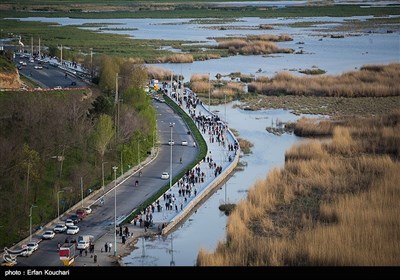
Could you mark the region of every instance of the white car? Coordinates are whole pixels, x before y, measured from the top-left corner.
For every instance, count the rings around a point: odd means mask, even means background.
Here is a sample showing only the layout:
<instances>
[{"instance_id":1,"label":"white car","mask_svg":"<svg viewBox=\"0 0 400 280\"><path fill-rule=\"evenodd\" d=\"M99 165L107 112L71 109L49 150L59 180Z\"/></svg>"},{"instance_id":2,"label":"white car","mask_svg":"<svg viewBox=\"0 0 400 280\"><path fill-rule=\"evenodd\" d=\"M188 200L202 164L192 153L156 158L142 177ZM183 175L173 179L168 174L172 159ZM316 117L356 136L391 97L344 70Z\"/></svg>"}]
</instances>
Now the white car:
<instances>
[{"instance_id":1,"label":"white car","mask_svg":"<svg viewBox=\"0 0 400 280\"><path fill-rule=\"evenodd\" d=\"M56 234L57 233L65 232L67 230L67 226L62 224L57 224L54 228L53 230Z\"/></svg>"},{"instance_id":2,"label":"white car","mask_svg":"<svg viewBox=\"0 0 400 280\"><path fill-rule=\"evenodd\" d=\"M34 69L43 69L43 67L38 65L34 66Z\"/></svg>"},{"instance_id":3,"label":"white car","mask_svg":"<svg viewBox=\"0 0 400 280\"><path fill-rule=\"evenodd\" d=\"M77 226L72 226L68 227L68 228L66 233L72 235L77 234L79 231L79 227Z\"/></svg>"},{"instance_id":4,"label":"white car","mask_svg":"<svg viewBox=\"0 0 400 280\"><path fill-rule=\"evenodd\" d=\"M44 232L42 236L42 239L53 239L55 236L55 232L52 230L48 230Z\"/></svg>"},{"instance_id":5,"label":"white car","mask_svg":"<svg viewBox=\"0 0 400 280\"><path fill-rule=\"evenodd\" d=\"M92 209L89 207L84 207L83 209L86 213L87 214L91 214L92 213Z\"/></svg>"},{"instance_id":6,"label":"white car","mask_svg":"<svg viewBox=\"0 0 400 280\"><path fill-rule=\"evenodd\" d=\"M89 241L80 240L77 245L77 249L84 249L82 250L89 248Z\"/></svg>"},{"instance_id":7,"label":"white car","mask_svg":"<svg viewBox=\"0 0 400 280\"><path fill-rule=\"evenodd\" d=\"M36 251L38 248L38 243L33 241L28 242L26 245L25 245L22 247L27 248L32 252Z\"/></svg>"},{"instance_id":8,"label":"white car","mask_svg":"<svg viewBox=\"0 0 400 280\"><path fill-rule=\"evenodd\" d=\"M67 219L65 222L65 226L68 227L74 226L75 224L72 219Z\"/></svg>"},{"instance_id":9,"label":"white car","mask_svg":"<svg viewBox=\"0 0 400 280\"><path fill-rule=\"evenodd\" d=\"M174 146L174 140L172 139L171 138L168 142L168 144L172 146L173 144Z\"/></svg>"},{"instance_id":10,"label":"white car","mask_svg":"<svg viewBox=\"0 0 400 280\"><path fill-rule=\"evenodd\" d=\"M33 251L31 249L27 248L25 249L27 250L21 251L23 252L19 254L19 256L28 257L31 255L32 255Z\"/></svg>"},{"instance_id":11,"label":"white car","mask_svg":"<svg viewBox=\"0 0 400 280\"><path fill-rule=\"evenodd\" d=\"M167 172L163 172L161 176L161 179L169 179L169 173Z\"/></svg>"},{"instance_id":12,"label":"white car","mask_svg":"<svg viewBox=\"0 0 400 280\"><path fill-rule=\"evenodd\" d=\"M181 145L183 146L187 146L188 145L188 141L184 140L182 140Z\"/></svg>"}]
</instances>

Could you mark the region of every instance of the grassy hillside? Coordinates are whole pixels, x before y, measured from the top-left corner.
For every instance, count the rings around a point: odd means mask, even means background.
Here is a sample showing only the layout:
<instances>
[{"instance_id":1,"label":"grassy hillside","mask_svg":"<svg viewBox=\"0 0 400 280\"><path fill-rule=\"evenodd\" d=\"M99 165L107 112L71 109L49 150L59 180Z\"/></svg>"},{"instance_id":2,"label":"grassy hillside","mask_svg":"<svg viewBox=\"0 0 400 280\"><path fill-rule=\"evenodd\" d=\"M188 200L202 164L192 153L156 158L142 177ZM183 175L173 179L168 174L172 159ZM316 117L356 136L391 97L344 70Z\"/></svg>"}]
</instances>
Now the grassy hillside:
<instances>
[{"instance_id":1,"label":"grassy hillside","mask_svg":"<svg viewBox=\"0 0 400 280\"><path fill-rule=\"evenodd\" d=\"M127 170L129 165L138 162L138 155L143 160L152 146L152 139L155 122L155 114L149 98L143 91L141 96L133 96L136 100L140 99L145 109L138 109L125 103L121 104L119 130L125 134L117 138L99 126L100 120L106 119L113 126L114 107L108 115L103 113L99 115L93 112L93 103L97 96L90 90L37 92L33 94L29 92L5 92L0 95L0 159L0 247L9 246L29 235L29 211L32 204L38 206L32 210L33 229L57 217L57 193L61 190L65 191L60 195L60 212L62 213L81 199L81 190L86 196L92 191L101 187L102 161L108 162L104 169L107 184L112 178L112 165L120 166L120 157L123 152L123 170ZM105 134L113 138L108 142L103 142L104 138L98 139ZM139 138L141 150L137 150ZM83 184L81 189L81 179Z\"/></svg>"},{"instance_id":2,"label":"grassy hillside","mask_svg":"<svg viewBox=\"0 0 400 280\"><path fill-rule=\"evenodd\" d=\"M5 57L1 55L0 56L0 72L4 73L8 73L15 72L16 68L14 64L9 60Z\"/></svg>"}]
</instances>

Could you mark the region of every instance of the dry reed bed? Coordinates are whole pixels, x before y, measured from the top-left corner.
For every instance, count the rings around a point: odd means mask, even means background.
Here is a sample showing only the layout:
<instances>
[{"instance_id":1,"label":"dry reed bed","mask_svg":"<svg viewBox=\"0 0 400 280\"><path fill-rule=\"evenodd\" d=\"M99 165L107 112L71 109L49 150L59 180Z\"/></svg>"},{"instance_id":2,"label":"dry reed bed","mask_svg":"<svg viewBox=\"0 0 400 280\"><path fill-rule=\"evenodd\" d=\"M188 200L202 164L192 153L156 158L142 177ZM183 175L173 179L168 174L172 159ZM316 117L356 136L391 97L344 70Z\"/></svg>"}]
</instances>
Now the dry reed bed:
<instances>
[{"instance_id":1,"label":"dry reed bed","mask_svg":"<svg viewBox=\"0 0 400 280\"><path fill-rule=\"evenodd\" d=\"M151 66L147 66L147 72L150 79L166 80L170 80L172 73L173 72L169 70L161 67Z\"/></svg>"},{"instance_id":2,"label":"dry reed bed","mask_svg":"<svg viewBox=\"0 0 400 280\"><path fill-rule=\"evenodd\" d=\"M380 153L373 152L365 145L375 146L379 143L388 144L384 139L388 134L392 139L390 144L400 149L400 110L388 116L368 119L352 119L353 126L346 127L338 125L334 128L332 141L328 143L314 140L304 145L293 146L286 153L287 160L283 169L273 169L264 180L259 180L249 191L247 198L239 203L228 219L226 242L219 242L215 251L211 253L201 248L197 261L198 265L225 266L243 266L288 265L292 266L313 265L400 265L400 221L397 216L400 211L400 189L399 185L400 173L399 153L388 155L383 148Z\"/></svg>"},{"instance_id":3,"label":"dry reed bed","mask_svg":"<svg viewBox=\"0 0 400 280\"><path fill-rule=\"evenodd\" d=\"M194 59L192 54L174 54L172 55L164 56L160 57L157 59L159 63L191 63L195 60Z\"/></svg>"},{"instance_id":4,"label":"dry reed bed","mask_svg":"<svg viewBox=\"0 0 400 280\"><path fill-rule=\"evenodd\" d=\"M285 41L289 41L294 40L288 35L250 35L244 38L240 37L220 38L215 38L218 42L218 48L223 49L228 49L230 53L236 54L249 55L256 55L278 53L292 53L294 49L286 48L280 48L273 42Z\"/></svg>"},{"instance_id":5,"label":"dry reed bed","mask_svg":"<svg viewBox=\"0 0 400 280\"><path fill-rule=\"evenodd\" d=\"M248 88L249 92L253 92L270 95L283 94L313 96L342 97L375 97L400 96L400 64L394 63L386 65L368 65L361 67L359 71L352 71L336 76L325 75L316 77L297 77L285 71L277 74L271 79L258 80L249 84Z\"/></svg>"}]
</instances>

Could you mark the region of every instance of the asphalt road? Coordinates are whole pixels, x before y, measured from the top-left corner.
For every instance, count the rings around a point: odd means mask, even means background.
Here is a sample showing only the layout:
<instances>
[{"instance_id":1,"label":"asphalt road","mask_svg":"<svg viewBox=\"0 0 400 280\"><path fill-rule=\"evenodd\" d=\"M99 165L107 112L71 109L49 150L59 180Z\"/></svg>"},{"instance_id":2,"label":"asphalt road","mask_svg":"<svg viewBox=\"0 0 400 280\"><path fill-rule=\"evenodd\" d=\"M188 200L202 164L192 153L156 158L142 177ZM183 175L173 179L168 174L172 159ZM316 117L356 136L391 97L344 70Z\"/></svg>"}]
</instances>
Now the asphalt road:
<instances>
[{"instance_id":1,"label":"asphalt road","mask_svg":"<svg viewBox=\"0 0 400 280\"><path fill-rule=\"evenodd\" d=\"M194 160L198 152L198 148L192 146L194 140L191 135L187 134L188 129L180 117L166 104L154 101L153 104L157 111L157 119L160 150L157 158L142 169L143 174L139 178L137 173L116 188L117 212L117 223L127 215L141 203L170 181L161 179L161 173L164 171L170 172L170 145L167 144L171 134L170 123L175 123L173 130L173 138L176 144L172 146L172 176L177 175L187 165ZM51 240L45 240L40 243L38 250L28 257L18 257L17 262L17 266L61 266L57 248L58 242L63 244L66 237L77 239L79 235L93 235L97 239L107 232L114 232L114 190L110 190L105 196L105 202L102 206L98 203L92 206L93 212L82 221L77 224L81 231L75 235L68 235L64 233L56 234L55 238ZM181 146L181 140L188 140L189 146ZM135 187L135 180L139 180L139 186ZM96 248L103 245L97 243ZM180 164L180 157L184 161Z\"/></svg>"},{"instance_id":2,"label":"asphalt road","mask_svg":"<svg viewBox=\"0 0 400 280\"><path fill-rule=\"evenodd\" d=\"M54 66L49 65L49 63L45 63L39 64L38 61L30 62L28 58L24 58L16 57L14 61L19 67L19 73L29 78L38 83L40 87L44 89L49 88L54 88L60 86L63 88L79 88L88 86L84 81L77 77L69 73L65 77L66 71ZM22 61L28 65L22 66L19 62ZM34 66L42 66L42 69L35 69Z\"/></svg>"}]
</instances>

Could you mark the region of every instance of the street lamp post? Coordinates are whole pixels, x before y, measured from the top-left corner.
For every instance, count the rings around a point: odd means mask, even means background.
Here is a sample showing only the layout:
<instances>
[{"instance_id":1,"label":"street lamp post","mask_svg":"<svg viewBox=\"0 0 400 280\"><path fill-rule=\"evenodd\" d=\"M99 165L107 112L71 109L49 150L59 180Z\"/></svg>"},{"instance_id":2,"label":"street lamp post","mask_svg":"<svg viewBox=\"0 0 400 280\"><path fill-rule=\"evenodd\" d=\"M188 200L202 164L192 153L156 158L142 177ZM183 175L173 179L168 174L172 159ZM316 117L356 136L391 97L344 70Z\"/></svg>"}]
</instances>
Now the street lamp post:
<instances>
[{"instance_id":1,"label":"street lamp post","mask_svg":"<svg viewBox=\"0 0 400 280\"><path fill-rule=\"evenodd\" d=\"M138 139L138 165L140 170L140 149L139 142L140 144L140 139Z\"/></svg>"},{"instance_id":2,"label":"street lamp post","mask_svg":"<svg viewBox=\"0 0 400 280\"><path fill-rule=\"evenodd\" d=\"M84 197L83 190L83 178L82 176L80 181L81 189L81 206L83 209L83 201Z\"/></svg>"},{"instance_id":3,"label":"street lamp post","mask_svg":"<svg viewBox=\"0 0 400 280\"><path fill-rule=\"evenodd\" d=\"M29 239L31 242L32 238L32 209L33 207L37 207L37 206L32 204L30 208L30 212L29 216L30 220L30 237Z\"/></svg>"},{"instance_id":4,"label":"street lamp post","mask_svg":"<svg viewBox=\"0 0 400 280\"><path fill-rule=\"evenodd\" d=\"M211 112L210 107L211 102L210 104L211 87L211 78L210 73L208 73L209 79L209 99L208 97L209 101L208 99L209 103L208 101L209 105L208 103L209 107L208 105L209 112Z\"/></svg>"},{"instance_id":5,"label":"street lamp post","mask_svg":"<svg viewBox=\"0 0 400 280\"><path fill-rule=\"evenodd\" d=\"M57 218L59 223L60 221L59 216L60 218L60 213L59 198L59 194L65 191L61 190L57 192L57 206L58 210L58 214Z\"/></svg>"},{"instance_id":6,"label":"street lamp post","mask_svg":"<svg viewBox=\"0 0 400 280\"><path fill-rule=\"evenodd\" d=\"M90 48L90 76L92 80L93 77L93 48Z\"/></svg>"},{"instance_id":7,"label":"street lamp post","mask_svg":"<svg viewBox=\"0 0 400 280\"><path fill-rule=\"evenodd\" d=\"M115 216L114 223L114 256L116 256L116 226L117 228L116 219L117 215L116 214L116 172L118 168L117 166L113 166L114 176L114 205L115 211L114 211Z\"/></svg>"},{"instance_id":8,"label":"street lamp post","mask_svg":"<svg viewBox=\"0 0 400 280\"><path fill-rule=\"evenodd\" d=\"M153 142L152 140L153 144L153 150L155 147L155 137L156 129L154 129L153 134L153 140L152 138Z\"/></svg>"},{"instance_id":9,"label":"street lamp post","mask_svg":"<svg viewBox=\"0 0 400 280\"><path fill-rule=\"evenodd\" d=\"M172 135L173 128L175 124L176 123L170 123L170 142L171 140L170 145L170 188L172 188L172 145L173 147L172 142L172 138L173 140Z\"/></svg>"},{"instance_id":10,"label":"street lamp post","mask_svg":"<svg viewBox=\"0 0 400 280\"><path fill-rule=\"evenodd\" d=\"M105 180L104 176L105 178L104 171L104 164L109 163L107 162L102 162L102 189L104 194L105 186Z\"/></svg>"}]
</instances>

